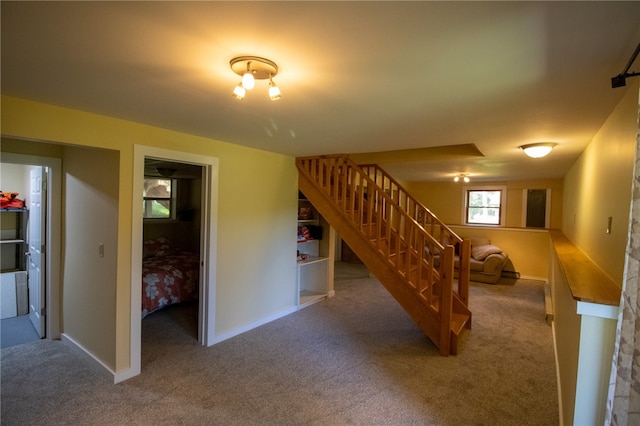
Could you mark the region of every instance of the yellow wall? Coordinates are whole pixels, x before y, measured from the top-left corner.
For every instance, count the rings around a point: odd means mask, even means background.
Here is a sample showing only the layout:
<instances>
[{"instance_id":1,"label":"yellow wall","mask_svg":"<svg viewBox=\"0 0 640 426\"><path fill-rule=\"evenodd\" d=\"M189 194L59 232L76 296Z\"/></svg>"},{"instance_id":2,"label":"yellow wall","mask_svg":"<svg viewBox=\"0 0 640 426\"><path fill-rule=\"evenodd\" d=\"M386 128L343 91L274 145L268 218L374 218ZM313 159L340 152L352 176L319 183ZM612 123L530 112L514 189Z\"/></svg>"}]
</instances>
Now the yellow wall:
<instances>
[{"instance_id":1,"label":"yellow wall","mask_svg":"<svg viewBox=\"0 0 640 426\"><path fill-rule=\"evenodd\" d=\"M638 85L637 80L634 85L626 88L627 93L567 174L564 181L565 195L564 200L562 229L564 234L590 258L621 286L623 273L631 204L631 188L635 155L638 111ZM612 217L612 225L611 234L606 234L608 217Z\"/></svg>"},{"instance_id":2,"label":"yellow wall","mask_svg":"<svg viewBox=\"0 0 640 426\"><path fill-rule=\"evenodd\" d=\"M546 230L537 230L522 228L506 228L451 225L451 229L457 234L464 238L490 238L491 243L499 247L507 254L509 259L504 267L504 271L513 271L519 273L521 278L534 279L545 281L548 279L549 251L549 238Z\"/></svg>"},{"instance_id":3,"label":"yellow wall","mask_svg":"<svg viewBox=\"0 0 640 426\"><path fill-rule=\"evenodd\" d=\"M508 254L510 262L505 269L515 271L525 278L548 280L548 238L546 232L536 229L523 228L523 195L527 189L551 189L550 208L550 228L560 228L562 220L563 179L538 179L536 180L526 180L472 183L468 185L451 182L407 182L406 187L408 191L462 237L481 237L488 238ZM498 186L506 188L505 227L486 226L463 226L464 200L465 189L469 186Z\"/></svg>"},{"instance_id":4,"label":"yellow wall","mask_svg":"<svg viewBox=\"0 0 640 426\"><path fill-rule=\"evenodd\" d=\"M506 208L505 227L523 227L523 192L527 189L551 189L551 201L550 228L560 228L562 219L563 179L537 179L535 180L499 181L489 182L475 182L467 185L453 182L406 182L406 187L409 192L432 211L439 219L448 224L464 225L464 192L467 187L478 186L487 186L506 187Z\"/></svg>"},{"instance_id":5,"label":"yellow wall","mask_svg":"<svg viewBox=\"0 0 640 426\"><path fill-rule=\"evenodd\" d=\"M115 330L113 340L107 345L114 348L112 354L106 354L103 347L79 335L70 335L117 372L130 367L130 294L132 223L131 213L133 190L133 145L138 144L219 158L218 226L217 243L217 307L215 317L216 334L233 331L295 306L296 297L295 276L295 235L297 188L297 175L294 158L141 124L6 96L2 96L2 136L48 142L43 144L3 140L2 150L27 154L50 155L62 158L64 168L65 152L57 143L72 145L79 149L88 147L108 149L118 153L117 194L117 229L111 229L117 240L115 281L109 283L115 299L114 314L107 313L96 322L91 312L75 312L74 318L88 323L107 324ZM62 275L67 276L75 271L65 270ZM88 156L87 160L95 161L94 157ZM100 335L98 326L93 331ZM66 284L63 280L63 295Z\"/></svg>"},{"instance_id":6,"label":"yellow wall","mask_svg":"<svg viewBox=\"0 0 640 426\"><path fill-rule=\"evenodd\" d=\"M113 150L79 148L67 145L64 149L64 208L65 225L63 229L64 252L63 261L62 322L61 327L65 335L71 337L114 370L116 331L116 294L114 286L117 268L118 190L118 152ZM100 257L99 244L104 246L104 255Z\"/></svg>"}]
</instances>

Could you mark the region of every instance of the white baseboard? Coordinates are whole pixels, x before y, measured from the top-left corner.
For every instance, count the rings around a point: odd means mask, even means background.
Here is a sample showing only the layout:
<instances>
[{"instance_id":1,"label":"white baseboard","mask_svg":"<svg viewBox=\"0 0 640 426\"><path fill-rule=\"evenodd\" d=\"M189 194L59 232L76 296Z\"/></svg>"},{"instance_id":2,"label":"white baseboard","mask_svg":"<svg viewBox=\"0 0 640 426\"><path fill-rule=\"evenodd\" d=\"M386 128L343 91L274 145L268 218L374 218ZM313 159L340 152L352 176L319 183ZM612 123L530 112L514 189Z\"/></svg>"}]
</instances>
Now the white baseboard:
<instances>
[{"instance_id":1,"label":"white baseboard","mask_svg":"<svg viewBox=\"0 0 640 426\"><path fill-rule=\"evenodd\" d=\"M115 382L115 377L116 375L114 371L93 354L72 338L64 333L61 333L61 339L62 343L75 350L79 355L88 360L94 365L96 371L103 375L106 378Z\"/></svg>"},{"instance_id":2,"label":"white baseboard","mask_svg":"<svg viewBox=\"0 0 640 426\"><path fill-rule=\"evenodd\" d=\"M232 330L224 333L218 334L214 336L214 340L209 346L223 341L236 336L273 321L288 315L297 311L299 307L295 306L285 310L271 315L254 322Z\"/></svg>"}]
</instances>

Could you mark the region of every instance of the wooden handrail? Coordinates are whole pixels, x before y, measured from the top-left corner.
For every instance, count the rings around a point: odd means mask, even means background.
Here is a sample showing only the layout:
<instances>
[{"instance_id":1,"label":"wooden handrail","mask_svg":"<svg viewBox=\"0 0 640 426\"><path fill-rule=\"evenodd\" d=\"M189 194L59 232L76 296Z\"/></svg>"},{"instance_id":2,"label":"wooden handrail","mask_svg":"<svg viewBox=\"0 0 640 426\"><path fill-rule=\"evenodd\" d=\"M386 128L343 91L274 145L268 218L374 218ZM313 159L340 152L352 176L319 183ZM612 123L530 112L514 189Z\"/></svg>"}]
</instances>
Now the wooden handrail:
<instances>
[{"instance_id":1,"label":"wooden handrail","mask_svg":"<svg viewBox=\"0 0 640 426\"><path fill-rule=\"evenodd\" d=\"M459 253L459 264L458 293L465 304L468 304L470 273L470 240L466 241L458 235L425 206L404 189L396 180L377 164L358 165L371 179L375 183L388 191L393 200L420 224L426 231L440 242L444 246L451 244L458 247Z\"/></svg>"},{"instance_id":2,"label":"wooden handrail","mask_svg":"<svg viewBox=\"0 0 640 426\"><path fill-rule=\"evenodd\" d=\"M451 325L453 284L454 243L463 241L445 226L438 226L453 237L445 245L436 238L406 210L415 211L422 206L406 195L406 191L402 190L402 200L370 176L371 168L363 170L346 155L331 155L326 156L297 158L296 163L300 172L315 183L332 202L339 206L342 215L355 226L382 260L394 269L396 273L404 278L407 286L427 308L438 314L443 322L443 329L450 330ZM450 337L448 331L441 334L440 348L449 351ZM466 303L468 295L463 296L457 295ZM395 188L396 183L387 176L385 182L393 182Z\"/></svg>"}]
</instances>

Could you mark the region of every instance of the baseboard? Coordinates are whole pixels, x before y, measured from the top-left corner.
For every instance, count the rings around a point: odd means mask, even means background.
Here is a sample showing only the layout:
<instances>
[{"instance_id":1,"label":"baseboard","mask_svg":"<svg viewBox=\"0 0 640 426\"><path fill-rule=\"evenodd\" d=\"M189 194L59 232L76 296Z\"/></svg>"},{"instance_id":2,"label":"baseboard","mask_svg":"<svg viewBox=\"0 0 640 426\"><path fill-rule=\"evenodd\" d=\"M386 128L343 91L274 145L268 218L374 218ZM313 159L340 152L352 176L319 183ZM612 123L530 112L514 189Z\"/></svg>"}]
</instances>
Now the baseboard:
<instances>
[{"instance_id":1,"label":"baseboard","mask_svg":"<svg viewBox=\"0 0 640 426\"><path fill-rule=\"evenodd\" d=\"M525 275L522 275L518 278L522 279L538 281L541 281L547 283L548 281L548 277L541 277Z\"/></svg>"},{"instance_id":2,"label":"baseboard","mask_svg":"<svg viewBox=\"0 0 640 426\"><path fill-rule=\"evenodd\" d=\"M106 378L116 383L118 383L115 380L116 374L110 367L105 364L98 358L93 354L72 338L64 333L61 333L61 339L62 343L73 349L74 351L82 357L90 361L95 368L95 370Z\"/></svg>"},{"instance_id":3,"label":"baseboard","mask_svg":"<svg viewBox=\"0 0 640 426\"><path fill-rule=\"evenodd\" d=\"M295 306L271 315L270 315L252 323L243 326L224 333L218 334L214 336L214 340L209 346L216 344L236 336L273 321L286 316L295 312L297 312L298 308L299 307Z\"/></svg>"}]
</instances>

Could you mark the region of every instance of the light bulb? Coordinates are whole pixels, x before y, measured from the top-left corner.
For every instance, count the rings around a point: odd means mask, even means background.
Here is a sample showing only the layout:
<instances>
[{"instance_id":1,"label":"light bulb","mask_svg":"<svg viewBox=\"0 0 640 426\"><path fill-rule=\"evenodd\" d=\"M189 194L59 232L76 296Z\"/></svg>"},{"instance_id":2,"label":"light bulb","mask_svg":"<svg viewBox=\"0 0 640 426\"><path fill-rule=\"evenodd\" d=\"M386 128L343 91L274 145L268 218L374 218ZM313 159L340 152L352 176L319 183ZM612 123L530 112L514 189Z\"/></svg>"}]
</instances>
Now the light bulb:
<instances>
[{"instance_id":1,"label":"light bulb","mask_svg":"<svg viewBox=\"0 0 640 426\"><path fill-rule=\"evenodd\" d=\"M238 84L234 89L232 95L235 98L239 100L242 100L245 96L246 95L246 91L242 84Z\"/></svg>"},{"instance_id":2,"label":"light bulb","mask_svg":"<svg viewBox=\"0 0 640 426\"><path fill-rule=\"evenodd\" d=\"M281 93L279 87L272 81L270 81L269 86L269 94L270 98L272 101L277 100L281 98Z\"/></svg>"},{"instance_id":3,"label":"light bulb","mask_svg":"<svg viewBox=\"0 0 640 426\"><path fill-rule=\"evenodd\" d=\"M242 85L246 90L250 90L254 88L255 84L255 80L253 74L249 71L248 71L243 75L242 80Z\"/></svg>"},{"instance_id":4,"label":"light bulb","mask_svg":"<svg viewBox=\"0 0 640 426\"><path fill-rule=\"evenodd\" d=\"M470 178L468 176L464 176L463 181L464 179L465 184L466 183L470 182Z\"/></svg>"},{"instance_id":5,"label":"light bulb","mask_svg":"<svg viewBox=\"0 0 640 426\"><path fill-rule=\"evenodd\" d=\"M459 178L460 180L459 176L455 176L453 180L455 181L453 182L459 182Z\"/></svg>"}]
</instances>

